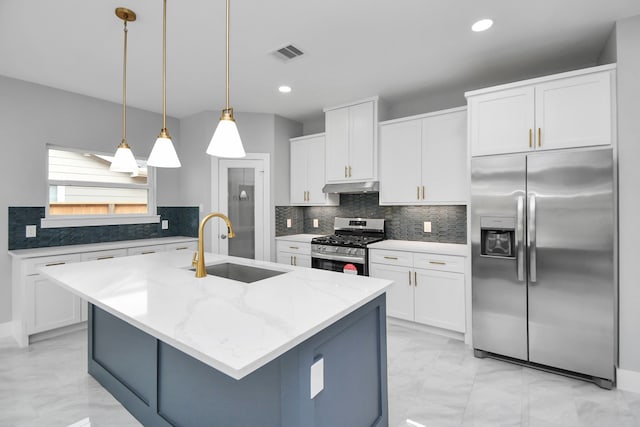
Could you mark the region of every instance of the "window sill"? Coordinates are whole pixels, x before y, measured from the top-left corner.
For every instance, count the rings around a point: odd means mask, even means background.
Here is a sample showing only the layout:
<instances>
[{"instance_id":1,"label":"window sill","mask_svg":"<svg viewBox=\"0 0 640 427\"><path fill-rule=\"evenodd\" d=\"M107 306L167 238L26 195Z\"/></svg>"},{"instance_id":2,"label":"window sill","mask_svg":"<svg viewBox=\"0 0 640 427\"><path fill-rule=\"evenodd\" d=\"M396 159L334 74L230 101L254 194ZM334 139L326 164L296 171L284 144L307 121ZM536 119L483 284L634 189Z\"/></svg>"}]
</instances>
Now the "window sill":
<instances>
[{"instance_id":1,"label":"window sill","mask_svg":"<svg viewBox=\"0 0 640 427\"><path fill-rule=\"evenodd\" d=\"M74 217L66 216L42 218L40 226L42 228L82 227L89 226L118 225L141 224L156 223L160 223L160 215L130 215L102 216L97 215L93 216L76 216Z\"/></svg>"}]
</instances>

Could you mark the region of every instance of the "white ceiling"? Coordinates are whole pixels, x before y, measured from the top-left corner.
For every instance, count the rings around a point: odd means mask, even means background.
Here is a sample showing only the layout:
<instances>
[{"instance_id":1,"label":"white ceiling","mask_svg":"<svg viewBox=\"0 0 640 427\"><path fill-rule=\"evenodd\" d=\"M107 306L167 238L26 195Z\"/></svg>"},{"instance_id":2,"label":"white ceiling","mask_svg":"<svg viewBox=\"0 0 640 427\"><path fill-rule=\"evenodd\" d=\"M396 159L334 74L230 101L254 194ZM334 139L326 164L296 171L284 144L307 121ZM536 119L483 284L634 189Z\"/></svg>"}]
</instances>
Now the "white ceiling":
<instances>
[{"instance_id":1,"label":"white ceiling","mask_svg":"<svg viewBox=\"0 0 640 427\"><path fill-rule=\"evenodd\" d=\"M595 64L616 20L640 14L640 0L392 0L231 0L231 104L237 111L274 113L300 121L317 116L326 107L377 95L393 103L430 94L467 90ZM118 5L130 8L138 14L138 21L129 24L128 105L161 113L162 0L0 0L0 74L120 103L122 83L122 23L113 12ZM167 46L167 114L179 118L206 110L220 110L224 105L224 0L168 0ZM286 64L269 53L291 42L305 51L305 56ZM494 18L494 27L485 33L473 33L469 28L475 20L486 17ZM289 95L280 94L276 88L283 83L293 87Z\"/></svg>"}]
</instances>

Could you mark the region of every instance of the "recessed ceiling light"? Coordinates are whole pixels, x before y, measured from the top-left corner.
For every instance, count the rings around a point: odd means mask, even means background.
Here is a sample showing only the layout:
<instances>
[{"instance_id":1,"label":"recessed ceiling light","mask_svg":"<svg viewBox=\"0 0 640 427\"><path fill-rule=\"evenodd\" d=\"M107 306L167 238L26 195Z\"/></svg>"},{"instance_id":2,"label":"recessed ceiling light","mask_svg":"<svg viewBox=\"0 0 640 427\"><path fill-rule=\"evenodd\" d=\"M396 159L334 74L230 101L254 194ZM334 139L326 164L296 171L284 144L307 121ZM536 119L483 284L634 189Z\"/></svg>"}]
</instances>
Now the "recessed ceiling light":
<instances>
[{"instance_id":1,"label":"recessed ceiling light","mask_svg":"<svg viewBox=\"0 0 640 427\"><path fill-rule=\"evenodd\" d=\"M290 93L292 90L290 86L283 85L278 88L279 92L284 93Z\"/></svg>"},{"instance_id":2,"label":"recessed ceiling light","mask_svg":"<svg viewBox=\"0 0 640 427\"><path fill-rule=\"evenodd\" d=\"M493 20L489 19L483 19L474 23L471 28L474 32L481 32L486 30L492 27L493 23Z\"/></svg>"}]
</instances>

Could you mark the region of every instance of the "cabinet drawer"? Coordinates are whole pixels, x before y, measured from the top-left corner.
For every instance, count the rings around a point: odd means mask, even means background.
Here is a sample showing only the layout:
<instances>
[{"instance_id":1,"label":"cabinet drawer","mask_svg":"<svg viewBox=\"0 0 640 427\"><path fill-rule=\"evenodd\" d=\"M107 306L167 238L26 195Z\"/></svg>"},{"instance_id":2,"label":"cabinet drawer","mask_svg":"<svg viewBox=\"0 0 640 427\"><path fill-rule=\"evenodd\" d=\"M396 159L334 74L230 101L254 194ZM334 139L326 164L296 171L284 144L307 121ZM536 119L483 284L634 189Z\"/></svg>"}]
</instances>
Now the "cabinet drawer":
<instances>
[{"instance_id":1,"label":"cabinet drawer","mask_svg":"<svg viewBox=\"0 0 640 427\"><path fill-rule=\"evenodd\" d=\"M80 262L81 258L79 254L70 254L68 255L61 255L35 258L25 261L26 268L25 269L25 274L28 276L38 275L39 273L38 269L45 266L64 264L76 262Z\"/></svg>"},{"instance_id":2,"label":"cabinet drawer","mask_svg":"<svg viewBox=\"0 0 640 427\"><path fill-rule=\"evenodd\" d=\"M127 256L127 249L115 249L113 250L108 250L92 252L85 253L81 254L81 261L101 260L114 258L119 257Z\"/></svg>"},{"instance_id":3,"label":"cabinet drawer","mask_svg":"<svg viewBox=\"0 0 640 427\"><path fill-rule=\"evenodd\" d=\"M131 256L132 255L149 254L159 252L163 252L167 251L165 245L152 245L150 246L146 246L130 248L127 251L127 255Z\"/></svg>"},{"instance_id":4,"label":"cabinet drawer","mask_svg":"<svg viewBox=\"0 0 640 427\"><path fill-rule=\"evenodd\" d=\"M418 253L414 253L414 258L413 262L415 267L433 270L463 273L465 272L465 258L458 256L442 255L426 253L424 254Z\"/></svg>"},{"instance_id":5,"label":"cabinet drawer","mask_svg":"<svg viewBox=\"0 0 640 427\"><path fill-rule=\"evenodd\" d=\"M369 252L369 262L375 263L411 267L413 264L412 253L408 252L396 251L383 250L377 249L371 249Z\"/></svg>"},{"instance_id":6,"label":"cabinet drawer","mask_svg":"<svg viewBox=\"0 0 640 427\"><path fill-rule=\"evenodd\" d=\"M169 251L178 251L182 250L191 251L196 251L197 249L198 242L196 241L190 241L186 242L176 243L166 245L166 250Z\"/></svg>"},{"instance_id":7,"label":"cabinet drawer","mask_svg":"<svg viewBox=\"0 0 640 427\"><path fill-rule=\"evenodd\" d=\"M311 255L311 244L309 243L290 241L277 241L277 252L285 252L295 254L300 254Z\"/></svg>"}]
</instances>

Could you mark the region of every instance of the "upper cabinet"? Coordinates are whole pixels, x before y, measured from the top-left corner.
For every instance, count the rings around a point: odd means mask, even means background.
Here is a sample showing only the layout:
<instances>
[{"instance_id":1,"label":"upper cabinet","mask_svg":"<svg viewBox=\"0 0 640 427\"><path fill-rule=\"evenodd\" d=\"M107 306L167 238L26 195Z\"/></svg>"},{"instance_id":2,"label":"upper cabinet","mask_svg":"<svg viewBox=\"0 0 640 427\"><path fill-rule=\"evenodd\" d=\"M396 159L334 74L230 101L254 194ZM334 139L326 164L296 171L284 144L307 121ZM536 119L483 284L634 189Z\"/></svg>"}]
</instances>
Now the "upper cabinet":
<instances>
[{"instance_id":1,"label":"upper cabinet","mask_svg":"<svg viewBox=\"0 0 640 427\"><path fill-rule=\"evenodd\" d=\"M325 109L326 153L326 182L342 182L372 180L377 179L377 133L379 102L377 97L348 105Z\"/></svg>"},{"instance_id":2,"label":"upper cabinet","mask_svg":"<svg viewBox=\"0 0 640 427\"><path fill-rule=\"evenodd\" d=\"M291 148L291 170L290 180L291 184L290 201L291 205L325 205L330 204L337 205L340 197L336 194L327 195L321 191L325 183L325 134L317 134L290 139Z\"/></svg>"},{"instance_id":3,"label":"upper cabinet","mask_svg":"<svg viewBox=\"0 0 640 427\"><path fill-rule=\"evenodd\" d=\"M380 204L393 205L413 205L445 203L450 204L466 203L468 196L467 150L467 132L466 107L438 112L380 123Z\"/></svg>"},{"instance_id":4,"label":"upper cabinet","mask_svg":"<svg viewBox=\"0 0 640 427\"><path fill-rule=\"evenodd\" d=\"M615 129L614 112L615 65L607 65L588 69L535 79L466 93L469 110L469 136L472 156L535 151L611 144L614 138Z\"/></svg>"}]
</instances>

